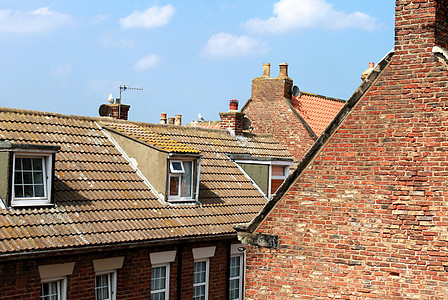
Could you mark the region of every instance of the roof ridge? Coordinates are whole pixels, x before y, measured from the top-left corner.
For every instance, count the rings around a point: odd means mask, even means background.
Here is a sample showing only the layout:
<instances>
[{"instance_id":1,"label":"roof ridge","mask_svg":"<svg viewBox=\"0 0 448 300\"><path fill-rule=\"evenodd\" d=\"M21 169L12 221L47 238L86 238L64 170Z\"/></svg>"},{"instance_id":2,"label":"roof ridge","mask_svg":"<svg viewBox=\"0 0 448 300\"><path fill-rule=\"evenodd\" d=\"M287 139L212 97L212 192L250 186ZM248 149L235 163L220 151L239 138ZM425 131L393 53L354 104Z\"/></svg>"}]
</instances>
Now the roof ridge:
<instances>
[{"instance_id":1,"label":"roof ridge","mask_svg":"<svg viewBox=\"0 0 448 300\"><path fill-rule=\"evenodd\" d=\"M342 99L333 97L326 96L318 94L308 92L300 91L300 93L306 95L310 96L314 96L328 100L340 102L345 103L347 100Z\"/></svg>"}]
</instances>

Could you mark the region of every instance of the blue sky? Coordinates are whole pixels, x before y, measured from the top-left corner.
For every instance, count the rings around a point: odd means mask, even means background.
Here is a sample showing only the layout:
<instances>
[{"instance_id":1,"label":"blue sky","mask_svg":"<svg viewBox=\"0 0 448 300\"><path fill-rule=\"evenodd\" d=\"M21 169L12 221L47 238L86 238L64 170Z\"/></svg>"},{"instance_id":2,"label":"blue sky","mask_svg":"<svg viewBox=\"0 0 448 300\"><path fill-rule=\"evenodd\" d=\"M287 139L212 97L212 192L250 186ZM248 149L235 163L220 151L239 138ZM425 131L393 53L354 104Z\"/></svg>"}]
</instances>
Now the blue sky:
<instances>
[{"instance_id":1,"label":"blue sky","mask_svg":"<svg viewBox=\"0 0 448 300\"><path fill-rule=\"evenodd\" d=\"M91 116L98 116L98 107L106 102L109 92L118 97L120 84L143 88L143 91L125 91L121 102L130 105L129 119L138 121L159 122L162 111L171 116L182 114L184 124L197 118L199 112L206 120L219 120L218 112L227 112L229 99L238 99L241 106L250 96L252 79L262 75L262 63L271 63L271 76L278 76L278 64L285 62L289 64L289 75L301 90L344 99L348 99L360 83L360 76L370 61L377 63L394 45L394 0L240 0L214 1L208 0L174 1L52 0L0 0L0 68L2 72L0 83L0 106Z\"/></svg>"}]
</instances>

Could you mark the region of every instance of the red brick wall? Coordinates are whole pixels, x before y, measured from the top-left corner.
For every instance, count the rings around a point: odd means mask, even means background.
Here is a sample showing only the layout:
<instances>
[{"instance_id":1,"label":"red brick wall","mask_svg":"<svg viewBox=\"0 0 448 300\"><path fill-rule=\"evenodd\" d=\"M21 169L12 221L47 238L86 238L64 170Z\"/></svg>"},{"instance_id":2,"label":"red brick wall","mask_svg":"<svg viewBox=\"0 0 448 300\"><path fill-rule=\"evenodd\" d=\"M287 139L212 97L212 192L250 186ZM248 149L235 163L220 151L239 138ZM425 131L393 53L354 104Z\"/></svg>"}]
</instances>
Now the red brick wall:
<instances>
[{"instance_id":1,"label":"red brick wall","mask_svg":"<svg viewBox=\"0 0 448 300\"><path fill-rule=\"evenodd\" d=\"M378 81L352 112L313 163L274 209L256 232L279 235L280 245L278 251L247 246L246 299L448 299L448 188L447 184L448 166L448 87L448 68L445 60L431 53L433 43L446 37L434 37L434 13L436 6L446 10L446 1L397 1L397 48L391 64L383 73ZM446 16L438 22L444 24Z\"/></svg>"},{"instance_id":2,"label":"red brick wall","mask_svg":"<svg viewBox=\"0 0 448 300\"><path fill-rule=\"evenodd\" d=\"M292 111L285 101L286 96L290 98L290 92L292 85L292 80L288 78L259 77L252 80L252 96L250 102L244 107L243 111L250 120L253 128L252 133L271 134L286 147L295 158L296 160L300 160L309 149L314 142L310 135L303 126L298 117Z\"/></svg>"},{"instance_id":3,"label":"red brick wall","mask_svg":"<svg viewBox=\"0 0 448 300\"><path fill-rule=\"evenodd\" d=\"M168 248L138 249L108 253L57 256L39 259L0 263L0 296L1 300L18 299L40 299L41 289L41 283L38 266L52 264L71 262L75 262L73 274L67 277L67 299L88 300L94 299L95 275L93 260L103 258L124 256L123 267L117 271L117 299L150 299L151 267L150 252L177 250L176 259L170 266L170 299L177 299L177 294L179 250L178 245ZM182 246L182 258L181 299L191 299L193 294L193 276L194 264L192 248L216 246L215 256L210 259L209 299L226 299L227 279L227 260L229 249L229 241L218 241L216 242L188 244Z\"/></svg>"}]
</instances>

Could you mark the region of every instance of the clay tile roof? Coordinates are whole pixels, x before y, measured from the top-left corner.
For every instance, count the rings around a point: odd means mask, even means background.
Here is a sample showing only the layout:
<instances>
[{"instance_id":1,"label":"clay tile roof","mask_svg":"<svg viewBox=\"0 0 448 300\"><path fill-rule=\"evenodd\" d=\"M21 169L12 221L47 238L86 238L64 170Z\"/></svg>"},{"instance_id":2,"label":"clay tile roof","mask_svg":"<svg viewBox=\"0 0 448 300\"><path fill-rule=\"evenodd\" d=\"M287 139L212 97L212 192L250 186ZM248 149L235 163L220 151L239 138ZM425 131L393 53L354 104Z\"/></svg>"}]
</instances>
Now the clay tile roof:
<instances>
[{"instance_id":1,"label":"clay tile roof","mask_svg":"<svg viewBox=\"0 0 448 300\"><path fill-rule=\"evenodd\" d=\"M219 129L221 128L221 122L219 121L193 121L185 125L187 126L198 127L204 128Z\"/></svg>"},{"instance_id":2,"label":"clay tile roof","mask_svg":"<svg viewBox=\"0 0 448 300\"><path fill-rule=\"evenodd\" d=\"M292 105L312 129L317 136L319 136L331 122L344 105L345 101L340 99L328 97L310 93L302 92L300 96L292 97Z\"/></svg>"},{"instance_id":3,"label":"clay tile roof","mask_svg":"<svg viewBox=\"0 0 448 300\"><path fill-rule=\"evenodd\" d=\"M182 143L181 143L169 138L147 130L144 127L134 124L108 123L107 122L107 127L114 129L120 132L125 133L130 136L147 143L161 150L164 150L168 152L174 152L197 153L201 152Z\"/></svg>"},{"instance_id":4,"label":"clay tile roof","mask_svg":"<svg viewBox=\"0 0 448 300\"><path fill-rule=\"evenodd\" d=\"M236 138L225 131L182 126L149 124L126 121L103 121L110 119L82 117L4 108L0 108L0 138L15 143L61 146L56 155L55 168L54 199L57 205L49 207L0 208L0 256L23 253L67 249L75 249L79 247L104 247L112 245L159 242L164 240L187 239L234 234L233 225L240 223L245 223L253 219L265 204L266 200L225 153L234 153L277 158L291 158L290 154L269 136L248 135ZM140 137L151 146L161 147L166 141L168 149L191 151L200 151L202 158L199 199L201 204L170 205L160 202L138 174L102 130L103 123L114 123L116 130L121 129L122 133L134 137Z\"/></svg>"}]
</instances>

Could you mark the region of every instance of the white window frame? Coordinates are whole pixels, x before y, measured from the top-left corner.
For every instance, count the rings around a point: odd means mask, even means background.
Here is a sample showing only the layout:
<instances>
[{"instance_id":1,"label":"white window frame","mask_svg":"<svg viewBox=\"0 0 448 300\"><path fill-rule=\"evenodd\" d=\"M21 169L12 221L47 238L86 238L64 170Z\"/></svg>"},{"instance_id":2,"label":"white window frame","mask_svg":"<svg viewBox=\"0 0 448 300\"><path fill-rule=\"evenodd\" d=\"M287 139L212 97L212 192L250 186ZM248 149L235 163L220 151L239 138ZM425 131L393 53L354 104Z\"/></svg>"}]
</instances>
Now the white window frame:
<instances>
[{"instance_id":1,"label":"white window frame","mask_svg":"<svg viewBox=\"0 0 448 300\"><path fill-rule=\"evenodd\" d=\"M166 272L165 273L166 277L165 278L165 288L163 289L156 290L152 290L152 284L151 287L151 300L153 294L158 294L164 292L165 294L165 300L169 300L169 293L170 273L170 263L166 263L162 264L158 264L152 265L151 274L151 283L152 281L154 268L165 267Z\"/></svg>"},{"instance_id":2,"label":"white window frame","mask_svg":"<svg viewBox=\"0 0 448 300\"><path fill-rule=\"evenodd\" d=\"M230 258L239 257L240 257L240 263L239 267L240 269L239 276L230 277L230 271L229 274L229 297L230 295L230 281L232 280L239 279L239 293L238 298L230 299L233 300L242 300L244 291L243 292L244 276L244 258L245 260L244 252L240 251L241 250L239 249L244 247L244 245L240 243L236 244L232 244L231 246L230 253ZM229 260L229 264L230 266L230 262Z\"/></svg>"},{"instance_id":3,"label":"white window frame","mask_svg":"<svg viewBox=\"0 0 448 300\"><path fill-rule=\"evenodd\" d=\"M39 151L25 151L16 151L13 153L12 164L12 172L11 195L11 206L15 207L24 206L39 206L52 205L51 201L53 170L53 152ZM16 158L35 158L42 159L43 163L42 165L43 169L44 197L19 197L21 198L15 196L15 172L16 168L15 164Z\"/></svg>"},{"instance_id":4,"label":"white window frame","mask_svg":"<svg viewBox=\"0 0 448 300\"><path fill-rule=\"evenodd\" d=\"M66 300L67 298L67 293L66 295L67 289L67 278L65 277L56 277L58 278L53 278L49 279L41 280L41 294L40 299L44 300L49 296L46 296L42 295L43 289L43 285L45 284L52 283L56 282L57 286L57 300Z\"/></svg>"},{"instance_id":5,"label":"white window frame","mask_svg":"<svg viewBox=\"0 0 448 300\"><path fill-rule=\"evenodd\" d=\"M241 252L241 254L235 254L231 255L231 259L237 257L241 258L240 259L240 262L239 267L240 271L238 276L230 277L229 278L229 296L230 294L230 281L238 279L239 280L239 284L238 289L239 287L239 293L238 298L234 298L230 300L238 300L243 299L243 272L244 260L244 256Z\"/></svg>"},{"instance_id":6,"label":"white window frame","mask_svg":"<svg viewBox=\"0 0 448 300\"><path fill-rule=\"evenodd\" d=\"M195 266L197 262L198 263L205 262L206 266L205 282L194 283L193 281L193 300L195 299L194 291L194 287L205 286L205 300L208 300L209 288L209 271L210 259L208 258L204 258L206 259L195 260L194 263Z\"/></svg>"},{"instance_id":7,"label":"white window frame","mask_svg":"<svg viewBox=\"0 0 448 300\"><path fill-rule=\"evenodd\" d=\"M98 276L102 276L107 275L108 277L108 282L109 298L106 300L116 300L116 296L117 278L117 271L115 270L111 271L96 272L95 277L95 300L97 300L96 295L97 286L96 285L96 277Z\"/></svg>"},{"instance_id":8,"label":"white window frame","mask_svg":"<svg viewBox=\"0 0 448 300\"><path fill-rule=\"evenodd\" d=\"M169 165L168 188L168 201L172 202L181 201L192 201L196 200L194 197L194 184L196 161L191 159L187 160L173 159L169 159ZM190 190L190 197L181 197L182 183L182 176L185 172L184 163L186 162L191 162L192 165L191 168L192 175L191 173ZM178 188L178 196L172 195L170 194L171 186L171 177L177 177L179 181ZM172 162L180 162L182 167L182 171L172 169ZM196 179L199 180L199 178Z\"/></svg>"}]
</instances>

